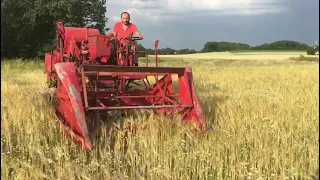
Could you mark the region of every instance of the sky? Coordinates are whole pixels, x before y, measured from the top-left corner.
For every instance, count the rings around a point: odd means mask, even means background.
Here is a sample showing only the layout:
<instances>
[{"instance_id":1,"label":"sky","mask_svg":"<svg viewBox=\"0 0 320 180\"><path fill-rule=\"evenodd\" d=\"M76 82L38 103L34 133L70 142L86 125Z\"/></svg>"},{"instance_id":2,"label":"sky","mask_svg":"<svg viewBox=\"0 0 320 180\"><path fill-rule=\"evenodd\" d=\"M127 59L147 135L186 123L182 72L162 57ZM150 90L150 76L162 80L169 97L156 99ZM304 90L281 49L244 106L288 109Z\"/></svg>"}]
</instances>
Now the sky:
<instances>
[{"instance_id":1,"label":"sky","mask_svg":"<svg viewBox=\"0 0 320 180\"><path fill-rule=\"evenodd\" d=\"M154 47L154 40L159 40L159 48L164 48L168 47L176 49L186 48L200 50L206 42L218 41L239 42L248 44L252 46L268 43L280 40L293 40L312 45L319 39L319 0L107 0L107 16L109 19L107 23L107 27L112 28L115 23L119 21L121 12L128 11L131 16L131 22L135 24L144 38L140 43L146 48L150 48Z\"/></svg>"}]
</instances>

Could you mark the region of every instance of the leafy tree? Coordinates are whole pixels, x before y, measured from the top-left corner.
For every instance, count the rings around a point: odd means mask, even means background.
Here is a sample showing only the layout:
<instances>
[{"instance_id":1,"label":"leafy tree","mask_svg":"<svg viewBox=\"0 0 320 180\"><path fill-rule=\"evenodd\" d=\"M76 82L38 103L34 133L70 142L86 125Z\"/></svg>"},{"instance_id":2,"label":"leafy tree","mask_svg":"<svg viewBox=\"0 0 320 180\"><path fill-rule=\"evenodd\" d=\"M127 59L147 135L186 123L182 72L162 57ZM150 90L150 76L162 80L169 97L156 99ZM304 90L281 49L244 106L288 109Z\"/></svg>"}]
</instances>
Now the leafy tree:
<instances>
[{"instance_id":1,"label":"leafy tree","mask_svg":"<svg viewBox=\"0 0 320 180\"><path fill-rule=\"evenodd\" d=\"M6 58L22 57L27 58L43 56L45 52L49 51L54 47L55 33L56 29L55 22L60 19L64 20L66 26L83 27L90 24L99 29L103 34L108 28L104 27L108 19L105 16L106 11L105 0L61 0L57 1L45 0L1 0L1 58L8 57Z\"/></svg>"},{"instance_id":2,"label":"leafy tree","mask_svg":"<svg viewBox=\"0 0 320 180\"><path fill-rule=\"evenodd\" d=\"M139 51L146 51L146 50L143 46L142 44L138 43L137 42L136 50ZM145 57L145 53L140 53L139 52L138 57Z\"/></svg>"},{"instance_id":3,"label":"leafy tree","mask_svg":"<svg viewBox=\"0 0 320 180\"><path fill-rule=\"evenodd\" d=\"M193 54L197 52L193 49L189 49L187 48L185 49L181 49L176 51L178 55L179 54Z\"/></svg>"},{"instance_id":4,"label":"leafy tree","mask_svg":"<svg viewBox=\"0 0 320 180\"><path fill-rule=\"evenodd\" d=\"M246 44L241 43L227 42L207 42L202 50L202 52L220 52L225 51L242 50L246 50L250 49L250 46Z\"/></svg>"},{"instance_id":5,"label":"leafy tree","mask_svg":"<svg viewBox=\"0 0 320 180\"><path fill-rule=\"evenodd\" d=\"M295 41L283 40L281 41L276 41L270 44L268 44L266 43L259 46L253 47L250 49L257 50L304 50L308 49L309 46L306 44L297 42Z\"/></svg>"},{"instance_id":6,"label":"leafy tree","mask_svg":"<svg viewBox=\"0 0 320 180\"><path fill-rule=\"evenodd\" d=\"M155 54L155 50L153 49L148 48L147 50L146 48L146 50L149 56L150 55L154 55Z\"/></svg>"}]
</instances>

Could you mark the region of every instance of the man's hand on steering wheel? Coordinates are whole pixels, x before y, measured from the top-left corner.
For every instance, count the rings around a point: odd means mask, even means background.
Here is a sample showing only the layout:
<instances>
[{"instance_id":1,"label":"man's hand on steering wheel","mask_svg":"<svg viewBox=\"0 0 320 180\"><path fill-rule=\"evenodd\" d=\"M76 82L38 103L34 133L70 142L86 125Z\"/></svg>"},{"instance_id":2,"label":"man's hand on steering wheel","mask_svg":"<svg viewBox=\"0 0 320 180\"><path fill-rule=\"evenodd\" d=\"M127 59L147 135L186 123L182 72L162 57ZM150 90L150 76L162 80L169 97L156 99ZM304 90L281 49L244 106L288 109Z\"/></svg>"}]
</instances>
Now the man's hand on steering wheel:
<instances>
[{"instance_id":1,"label":"man's hand on steering wheel","mask_svg":"<svg viewBox=\"0 0 320 180\"><path fill-rule=\"evenodd\" d=\"M132 41L138 40L142 40L141 39L140 37L127 37L124 39Z\"/></svg>"}]
</instances>

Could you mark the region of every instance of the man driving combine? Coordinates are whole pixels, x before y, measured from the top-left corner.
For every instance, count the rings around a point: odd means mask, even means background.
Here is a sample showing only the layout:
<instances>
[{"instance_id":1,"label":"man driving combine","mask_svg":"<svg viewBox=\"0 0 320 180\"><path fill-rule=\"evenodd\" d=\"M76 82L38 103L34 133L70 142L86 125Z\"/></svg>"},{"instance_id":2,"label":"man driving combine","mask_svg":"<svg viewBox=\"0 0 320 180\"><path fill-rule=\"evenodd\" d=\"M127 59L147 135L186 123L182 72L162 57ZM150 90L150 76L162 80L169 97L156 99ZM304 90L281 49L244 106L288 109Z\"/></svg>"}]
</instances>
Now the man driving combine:
<instances>
[{"instance_id":1,"label":"man driving combine","mask_svg":"<svg viewBox=\"0 0 320 180\"><path fill-rule=\"evenodd\" d=\"M118 22L114 25L113 32L108 34L109 37L114 36L112 37L117 37L117 39L121 44L125 44L129 41L124 38L131 38L133 34L137 36L139 41L143 39L143 37L138 30L135 24L131 23L130 20L130 14L127 12L122 12L121 15L121 22ZM137 64L138 58L139 57L135 56L134 61L135 64Z\"/></svg>"},{"instance_id":2,"label":"man driving combine","mask_svg":"<svg viewBox=\"0 0 320 180\"><path fill-rule=\"evenodd\" d=\"M127 12L122 12L121 15L121 22L117 22L114 26L114 28L112 34L117 37L118 41L119 40L122 38L128 38L132 37L133 33L135 35L141 40L143 39L142 35L141 35L136 26L136 25L130 22L130 14Z\"/></svg>"}]
</instances>

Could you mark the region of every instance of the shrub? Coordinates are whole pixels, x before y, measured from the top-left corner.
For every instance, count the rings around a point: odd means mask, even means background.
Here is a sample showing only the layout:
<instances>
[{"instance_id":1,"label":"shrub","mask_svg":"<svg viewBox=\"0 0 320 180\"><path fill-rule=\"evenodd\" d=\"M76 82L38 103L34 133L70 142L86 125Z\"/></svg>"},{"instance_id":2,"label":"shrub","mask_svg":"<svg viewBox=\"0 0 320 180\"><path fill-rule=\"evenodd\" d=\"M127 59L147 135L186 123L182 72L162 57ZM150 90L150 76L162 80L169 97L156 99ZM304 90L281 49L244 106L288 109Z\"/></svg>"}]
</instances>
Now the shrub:
<instances>
[{"instance_id":1,"label":"shrub","mask_svg":"<svg viewBox=\"0 0 320 180\"><path fill-rule=\"evenodd\" d=\"M317 62L319 62L319 58L317 57L306 57L302 55L299 56L301 57L291 57L289 58L290 60L301 61Z\"/></svg>"},{"instance_id":2,"label":"shrub","mask_svg":"<svg viewBox=\"0 0 320 180\"><path fill-rule=\"evenodd\" d=\"M310 47L310 48L307 49L307 55L315 55L316 51L315 49Z\"/></svg>"}]
</instances>

